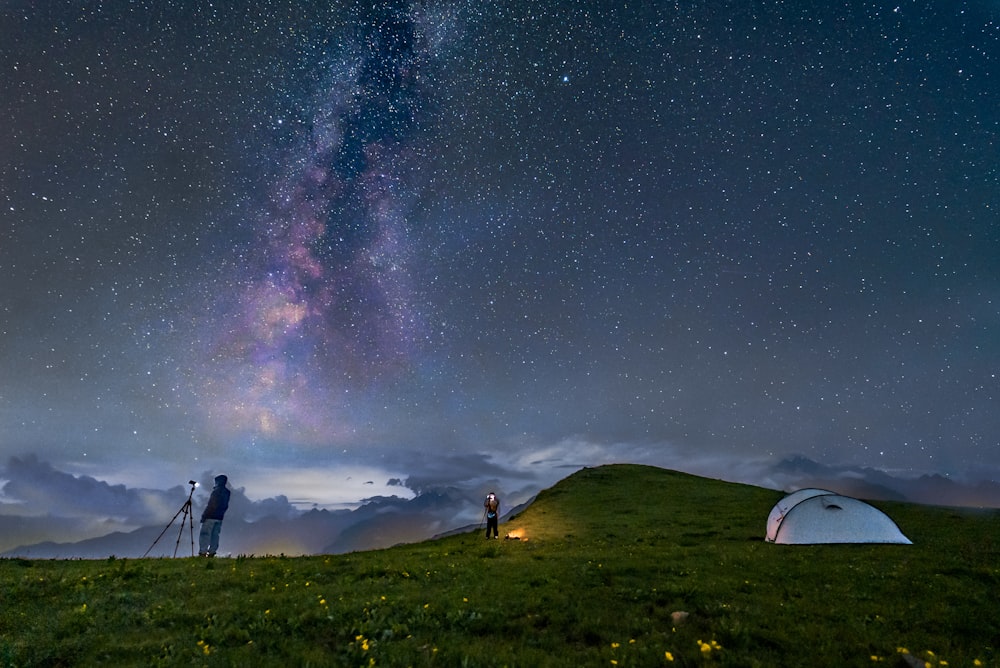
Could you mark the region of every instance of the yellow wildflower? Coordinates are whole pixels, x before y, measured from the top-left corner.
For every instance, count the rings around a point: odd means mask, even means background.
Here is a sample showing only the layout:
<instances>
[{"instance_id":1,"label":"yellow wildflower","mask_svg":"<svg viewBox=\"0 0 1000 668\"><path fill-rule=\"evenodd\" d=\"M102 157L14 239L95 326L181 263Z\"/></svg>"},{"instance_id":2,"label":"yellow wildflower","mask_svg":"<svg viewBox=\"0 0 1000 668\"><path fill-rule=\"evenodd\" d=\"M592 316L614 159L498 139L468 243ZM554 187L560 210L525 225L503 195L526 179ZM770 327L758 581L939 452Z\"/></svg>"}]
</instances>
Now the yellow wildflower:
<instances>
[{"instance_id":1,"label":"yellow wildflower","mask_svg":"<svg viewBox=\"0 0 1000 668\"><path fill-rule=\"evenodd\" d=\"M716 641L712 640L708 642L704 642L701 640L697 640L700 650L706 656L711 653L712 650L721 650L722 648L720 644Z\"/></svg>"},{"instance_id":2,"label":"yellow wildflower","mask_svg":"<svg viewBox=\"0 0 1000 668\"><path fill-rule=\"evenodd\" d=\"M665 651L665 660L668 662L672 662L674 661L674 657L672 653L668 651Z\"/></svg>"}]
</instances>

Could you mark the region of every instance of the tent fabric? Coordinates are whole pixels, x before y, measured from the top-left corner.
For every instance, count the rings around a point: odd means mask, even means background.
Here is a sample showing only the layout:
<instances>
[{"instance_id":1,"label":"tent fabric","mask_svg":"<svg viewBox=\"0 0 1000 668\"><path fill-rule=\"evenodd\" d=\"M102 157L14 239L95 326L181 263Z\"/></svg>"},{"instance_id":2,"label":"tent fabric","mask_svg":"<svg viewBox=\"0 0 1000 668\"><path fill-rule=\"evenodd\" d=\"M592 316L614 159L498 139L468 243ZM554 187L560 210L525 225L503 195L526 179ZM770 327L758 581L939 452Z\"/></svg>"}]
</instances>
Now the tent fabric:
<instances>
[{"instance_id":1,"label":"tent fabric","mask_svg":"<svg viewBox=\"0 0 1000 668\"><path fill-rule=\"evenodd\" d=\"M813 488L804 488L791 493L786 496L774 505L770 513L767 522L767 527L766 540L774 543L778 528L787 512L798 503L814 496L835 494L828 490Z\"/></svg>"},{"instance_id":2,"label":"tent fabric","mask_svg":"<svg viewBox=\"0 0 1000 668\"><path fill-rule=\"evenodd\" d=\"M797 491L785 497L774 506L768 518L766 541L781 544L872 543L887 543L912 544L891 519L881 511L865 502L824 490L810 488Z\"/></svg>"}]
</instances>

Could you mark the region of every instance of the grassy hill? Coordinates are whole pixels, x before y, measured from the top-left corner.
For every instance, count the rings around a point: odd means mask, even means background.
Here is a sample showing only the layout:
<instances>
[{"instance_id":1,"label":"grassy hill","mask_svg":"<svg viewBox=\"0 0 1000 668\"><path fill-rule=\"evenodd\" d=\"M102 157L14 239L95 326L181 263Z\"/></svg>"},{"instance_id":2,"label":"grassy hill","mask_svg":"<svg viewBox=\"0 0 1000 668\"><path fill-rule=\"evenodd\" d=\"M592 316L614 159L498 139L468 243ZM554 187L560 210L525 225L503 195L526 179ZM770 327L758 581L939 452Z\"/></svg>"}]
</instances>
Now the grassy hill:
<instances>
[{"instance_id":1,"label":"grassy hill","mask_svg":"<svg viewBox=\"0 0 1000 668\"><path fill-rule=\"evenodd\" d=\"M582 470L539 494L534 504L500 528L523 539L487 541L477 532L377 551L327 557L76 561L0 560L0 666L136 665L275 666L726 666L999 665L1000 514L892 503L875 503L892 517L915 545L777 546L763 542L767 514L783 493L643 466L617 465Z\"/></svg>"}]
</instances>

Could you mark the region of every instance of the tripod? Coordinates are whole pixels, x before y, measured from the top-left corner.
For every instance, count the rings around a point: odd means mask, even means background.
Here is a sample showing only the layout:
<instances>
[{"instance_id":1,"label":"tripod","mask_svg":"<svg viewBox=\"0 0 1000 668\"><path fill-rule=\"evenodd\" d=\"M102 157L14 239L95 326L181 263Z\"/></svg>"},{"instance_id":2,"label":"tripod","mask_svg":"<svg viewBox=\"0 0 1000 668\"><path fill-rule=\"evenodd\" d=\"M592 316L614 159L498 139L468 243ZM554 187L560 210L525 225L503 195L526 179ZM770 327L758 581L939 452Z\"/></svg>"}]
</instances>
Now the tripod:
<instances>
[{"instance_id":1,"label":"tripod","mask_svg":"<svg viewBox=\"0 0 1000 668\"><path fill-rule=\"evenodd\" d=\"M179 516L183 515L181 522L173 556L176 557L185 524L189 523L191 546L191 555L194 556L193 523L192 501L193 493L197 484L194 480L189 480L188 483L191 487L188 498L167 525L142 556L146 557L153 548Z\"/></svg>"}]
</instances>

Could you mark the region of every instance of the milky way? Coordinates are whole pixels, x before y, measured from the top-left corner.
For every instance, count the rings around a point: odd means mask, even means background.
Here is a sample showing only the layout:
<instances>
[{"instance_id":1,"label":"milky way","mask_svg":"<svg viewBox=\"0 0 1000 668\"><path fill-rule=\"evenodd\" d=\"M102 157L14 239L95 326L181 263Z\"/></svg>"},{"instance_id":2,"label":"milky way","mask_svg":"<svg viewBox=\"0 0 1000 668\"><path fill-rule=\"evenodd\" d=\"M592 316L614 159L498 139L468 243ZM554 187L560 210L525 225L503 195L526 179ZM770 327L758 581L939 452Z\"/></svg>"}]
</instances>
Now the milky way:
<instances>
[{"instance_id":1,"label":"milky way","mask_svg":"<svg viewBox=\"0 0 1000 668\"><path fill-rule=\"evenodd\" d=\"M0 295L0 424L3 452L87 469L186 470L241 462L246 477L275 466L328 469L362 460L414 485L515 471L526 478L597 461L711 462L698 470L803 455L818 461L915 473L996 470L1000 360L998 15L990 2L873 4L534 2L496 3L166 3L114 6L0 4L6 32L0 48L0 262L6 274Z\"/></svg>"},{"instance_id":2,"label":"milky way","mask_svg":"<svg viewBox=\"0 0 1000 668\"><path fill-rule=\"evenodd\" d=\"M321 441L337 437L337 419L345 401L337 391L364 388L381 375L407 367L425 328L414 298L410 267L414 254L407 217L419 188L420 122L431 102L425 71L432 68L434 55L408 7L398 4L352 15L349 39L316 65L312 78L315 88L302 103L304 117L297 122L302 136L275 158L287 166L271 190L266 212L252 222L259 235L240 285L238 324L224 335L227 362L236 362L223 379L223 395L241 426L271 436L315 438Z\"/></svg>"}]
</instances>

